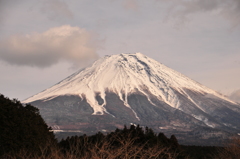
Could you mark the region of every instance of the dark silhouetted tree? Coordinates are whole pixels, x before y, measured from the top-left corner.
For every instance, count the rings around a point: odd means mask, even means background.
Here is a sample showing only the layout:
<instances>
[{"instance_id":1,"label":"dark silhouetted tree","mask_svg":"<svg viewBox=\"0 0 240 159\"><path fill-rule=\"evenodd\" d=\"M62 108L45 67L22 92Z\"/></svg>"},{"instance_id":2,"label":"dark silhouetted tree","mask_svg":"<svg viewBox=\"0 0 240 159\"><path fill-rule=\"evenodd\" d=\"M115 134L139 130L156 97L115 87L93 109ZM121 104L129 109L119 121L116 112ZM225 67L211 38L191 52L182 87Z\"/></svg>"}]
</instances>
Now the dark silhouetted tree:
<instances>
[{"instance_id":1,"label":"dark silhouetted tree","mask_svg":"<svg viewBox=\"0 0 240 159\"><path fill-rule=\"evenodd\" d=\"M30 104L22 105L21 102L15 99L11 100L7 98L0 94L0 156L6 153L16 153L22 149L29 151L38 153L42 147L46 147L46 143L56 143L56 140L52 132L50 132L50 129L39 114L39 110L31 105Z\"/></svg>"}]
</instances>

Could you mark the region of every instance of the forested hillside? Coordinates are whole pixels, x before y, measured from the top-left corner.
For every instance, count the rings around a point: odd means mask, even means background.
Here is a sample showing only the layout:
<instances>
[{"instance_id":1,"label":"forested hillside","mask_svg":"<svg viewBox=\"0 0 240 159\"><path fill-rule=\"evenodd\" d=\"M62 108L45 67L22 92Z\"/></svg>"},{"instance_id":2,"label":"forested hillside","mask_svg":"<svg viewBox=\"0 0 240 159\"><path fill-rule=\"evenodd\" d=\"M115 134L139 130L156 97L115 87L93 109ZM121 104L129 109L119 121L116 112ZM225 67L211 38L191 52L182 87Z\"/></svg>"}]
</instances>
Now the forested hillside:
<instances>
[{"instance_id":1,"label":"forested hillside","mask_svg":"<svg viewBox=\"0 0 240 159\"><path fill-rule=\"evenodd\" d=\"M126 126L122 129L117 129L111 133L105 134L100 132L90 136L85 134L77 136L72 136L57 142L54 135L50 130L51 130L44 121L39 113L39 110L33 106L29 105L24 105L15 99L11 100L0 94L0 158L15 159L66 159L87 159L91 158L98 159L148 159L152 158L157 159L202 159L211 158L216 159L220 158L237 159L240 155L240 141L239 137L234 138L230 144L225 147L187 146L179 145L177 138L173 135L169 138L162 133L156 134L151 128L132 125L128 127Z\"/></svg>"},{"instance_id":2,"label":"forested hillside","mask_svg":"<svg viewBox=\"0 0 240 159\"><path fill-rule=\"evenodd\" d=\"M24 106L19 101L15 99L11 100L4 96L0 94L0 156L4 154L12 154L17 153L21 150L25 150L30 151L35 153L39 153L41 148L46 146L47 143L56 143L56 141L53 133L49 131L50 129L39 114L39 110L31 105L28 104Z\"/></svg>"}]
</instances>

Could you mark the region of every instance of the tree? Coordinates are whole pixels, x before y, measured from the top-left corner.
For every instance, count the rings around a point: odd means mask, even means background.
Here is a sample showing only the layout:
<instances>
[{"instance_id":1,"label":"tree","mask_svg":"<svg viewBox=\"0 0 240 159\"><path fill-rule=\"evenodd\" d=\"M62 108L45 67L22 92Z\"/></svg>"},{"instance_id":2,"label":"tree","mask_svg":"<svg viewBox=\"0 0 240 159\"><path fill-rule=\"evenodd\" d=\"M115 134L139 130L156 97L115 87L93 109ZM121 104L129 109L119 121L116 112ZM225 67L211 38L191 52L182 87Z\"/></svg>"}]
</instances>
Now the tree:
<instances>
[{"instance_id":1,"label":"tree","mask_svg":"<svg viewBox=\"0 0 240 159\"><path fill-rule=\"evenodd\" d=\"M177 148L179 147L178 141L176 137L174 136L176 135L171 135L170 140L172 147Z\"/></svg>"},{"instance_id":2,"label":"tree","mask_svg":"<svg viewBox=\"0 0 240 159\"><path fill-rule=\"evenodd\" d=\"M42 147L46 147L46 144L50 142L53 143L57 143L53 133L49 131L51 130L47 125L40 115L39 110L30 104L22 105L21 102L16 99L11 100L0 93L0 156L4 154L9 153L14 154L23 149L28 151L32 153L32 152L39 153Z\"/></svg>"},{"instance_id":3,"label":"tree","mask_svg":"<svg viewBox=\"0 0 240 159\"><path fill-rule=\"evenodd\" d=\"M234 138L233 136L228 146L223 149L224 150L219 151L219 155L218 153L214 158L218 158L231 159L239 159L240 155L240 138L239 136L235 136Z\"/></svg>"}]
</instances>

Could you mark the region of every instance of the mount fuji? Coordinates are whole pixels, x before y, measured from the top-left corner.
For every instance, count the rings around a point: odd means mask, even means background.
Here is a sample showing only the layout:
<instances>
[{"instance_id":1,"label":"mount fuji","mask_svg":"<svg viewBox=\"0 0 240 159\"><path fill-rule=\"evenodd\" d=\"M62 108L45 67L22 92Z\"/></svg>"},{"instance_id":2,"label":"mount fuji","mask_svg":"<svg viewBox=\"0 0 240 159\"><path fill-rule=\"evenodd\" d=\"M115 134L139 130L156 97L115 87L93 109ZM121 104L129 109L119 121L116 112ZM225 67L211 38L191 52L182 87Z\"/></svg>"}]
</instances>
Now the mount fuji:
<instances>
[{"instance_id":1,"label":"mount fuji","mask_svg":"<svg viewBox=\"0 0 240 159\"><path fill-rule=\"evenodd\" d=\"M210 144L216 144L216 142L227 138L231 135L237 135L240 131L240 105L234 102L217 92L200 84L191 79L140 53L133 54L122 54L106 56L96 61L92 66L82 69L53 86L23 101L25 103L30 103L40 109L40 113L47 123L56 132L67 132L96 133L97 131L108 132L124 126L122 125L138 124L152 128L156 132L161 132L175 134L181 143L186 144Z\"/></svg>"}]
</instances>

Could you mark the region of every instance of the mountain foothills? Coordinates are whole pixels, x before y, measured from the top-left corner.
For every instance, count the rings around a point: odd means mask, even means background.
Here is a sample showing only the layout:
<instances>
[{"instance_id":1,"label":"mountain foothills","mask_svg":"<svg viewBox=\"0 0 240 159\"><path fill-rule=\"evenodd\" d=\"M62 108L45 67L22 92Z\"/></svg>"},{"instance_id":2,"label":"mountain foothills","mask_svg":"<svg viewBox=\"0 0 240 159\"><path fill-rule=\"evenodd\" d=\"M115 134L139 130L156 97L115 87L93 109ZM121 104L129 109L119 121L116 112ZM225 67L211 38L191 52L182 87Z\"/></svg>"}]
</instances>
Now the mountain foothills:
<instances>
[{"instance_id":1,"label":"mountain foothills","mask_svg":"<svg viewBox=\"0 0 240 159\"><path fill-rule=\"evenodd\" d=\"M240 133L240 105L232 101L215 91L204 86L152 59L140 53L134 54L122 54L106 56L96 61L92 66L82 69L53 86L23 101L25 103L30 103L38 108L46 123L53 128L55 132L79 132L89 134L93 134L98 131L107 132L123 127L123 125L138 124L152 128L156 132L163 132L170 135L175 134L181 144L188 144L215 145L231 136Z\"/></svg>"}]
</instances>

